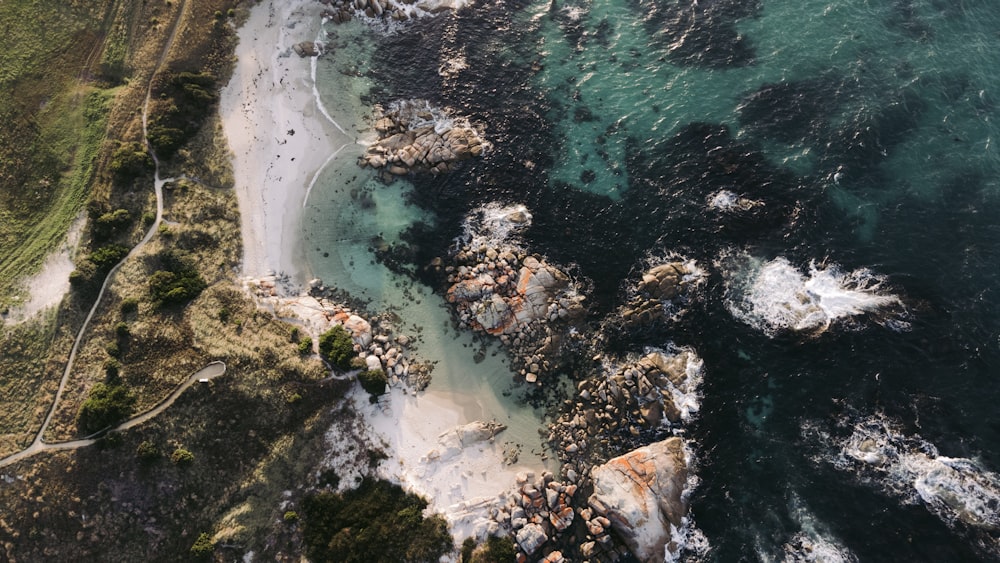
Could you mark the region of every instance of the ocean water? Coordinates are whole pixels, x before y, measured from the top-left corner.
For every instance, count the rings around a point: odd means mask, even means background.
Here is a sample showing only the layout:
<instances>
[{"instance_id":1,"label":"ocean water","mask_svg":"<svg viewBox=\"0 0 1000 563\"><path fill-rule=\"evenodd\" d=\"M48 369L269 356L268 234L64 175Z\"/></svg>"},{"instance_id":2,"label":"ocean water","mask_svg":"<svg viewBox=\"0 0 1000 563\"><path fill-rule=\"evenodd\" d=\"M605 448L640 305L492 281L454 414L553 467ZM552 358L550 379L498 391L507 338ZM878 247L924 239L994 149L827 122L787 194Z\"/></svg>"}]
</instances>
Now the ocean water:
<instances>
[{"instance_id":1,"label":"ocean water","mask_svg":"<svg viewBox=\"0 0 1000 563\"><path fill-rule=\"evenodd\" d=\"M326 30L344 46L319 62L317 80L328 105L355 98L366 106L419 98L484 124L493 150L441 177L412 177L387 186L354 166L334 165L317 179L306 227L310 264L325 279L339 275L345 289L385 308L424 303L410 321L440 325L437 348L464 358L476 344L446 328L448 314L431 292L442 284L422 267L451 247L468 212L488 204L524 204L533 217L523 243L589 282L590 331L615 311L649 257L675 253L696 261L709 275L702 294L677 321L609 340L607 354L623 354L669 343L694 348L705 363L700 416L685 432L696 445L700 485L691 498L693 518L709 549L696 557L714 561L1000 561L1000 418L1000 154L997 149L1000 90L1000 5L991 0L519 0L473 3L459 11L398 26L389 32L357 22ZM519 403L503 362L490 351L486 368L449 385L477 384L499 393L502 407Z\"/></svg>"}]
</instances>

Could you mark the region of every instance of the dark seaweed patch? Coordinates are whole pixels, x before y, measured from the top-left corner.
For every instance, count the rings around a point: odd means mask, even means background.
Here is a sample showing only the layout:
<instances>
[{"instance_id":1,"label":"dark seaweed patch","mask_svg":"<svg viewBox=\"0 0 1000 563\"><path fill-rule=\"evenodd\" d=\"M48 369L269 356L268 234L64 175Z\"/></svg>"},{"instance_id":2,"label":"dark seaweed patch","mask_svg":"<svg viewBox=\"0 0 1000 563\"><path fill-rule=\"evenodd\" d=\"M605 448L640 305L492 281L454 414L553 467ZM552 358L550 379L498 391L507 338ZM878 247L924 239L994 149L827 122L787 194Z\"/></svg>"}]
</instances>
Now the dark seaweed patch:
<instances>
[{"instance_id":1,"label":"dark seaweed patch","mask_svg":"<svg viewBox=\"0 0 1000 563\"><path fill-rule=\"evenodd\" d=\"M673 63L679 65L720 68L752 65L757 56L750 40L738 32L736 24L741 18L756 17L762 8L759 0L677 0L665 2L650 0L637 0L633 5L644 19L651 36L656 37L657 45L666 50L668 59Z\"/></svg>"},{"instance_id":2,"label":"dark seaweed patch","mask_svg":"<svg viewBox=\"0 0 1000 563\"><path fill-rule=\"evenodd\" d=\"M794 82L785 82L774 84L766 84L743 98L737 108L741 125L755 132L785 142L790 142L813 138L826 126L827 118L837 107L838 81L814 79Z\"/></svg>"}]
</instances>

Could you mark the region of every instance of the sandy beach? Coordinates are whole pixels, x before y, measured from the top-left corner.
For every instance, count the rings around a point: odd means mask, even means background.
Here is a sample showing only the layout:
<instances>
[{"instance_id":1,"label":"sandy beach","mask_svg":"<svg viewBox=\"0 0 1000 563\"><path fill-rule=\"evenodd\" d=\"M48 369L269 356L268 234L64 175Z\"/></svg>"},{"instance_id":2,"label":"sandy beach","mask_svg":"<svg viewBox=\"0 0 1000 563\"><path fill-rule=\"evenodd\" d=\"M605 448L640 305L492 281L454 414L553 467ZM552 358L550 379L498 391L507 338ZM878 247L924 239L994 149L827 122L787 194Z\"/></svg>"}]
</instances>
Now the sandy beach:
<instances>
[{"instance_id":1,"label":"sandy beach","mask_svg":"<svg viewBox=\"0 0 1000 563\"><path fill-rule=\"evenodd\" d=\"M241 212L241 227L244 244L243 275L251 279L271 274L288 275L292 284L302 284L304 275L300 228L304 198L316 175L337 150L355 141L326 118L315 97L311 75L312 58L298 56L291 48L297 43L316 40L319 32L321 4L308 0L292 0L287 2L264 2L254 7L247 22L241 27L236 51L237 61L231 81L221 90L220 109L224 130L233 154L235 185Z\"/></svg>"}]
</instances>

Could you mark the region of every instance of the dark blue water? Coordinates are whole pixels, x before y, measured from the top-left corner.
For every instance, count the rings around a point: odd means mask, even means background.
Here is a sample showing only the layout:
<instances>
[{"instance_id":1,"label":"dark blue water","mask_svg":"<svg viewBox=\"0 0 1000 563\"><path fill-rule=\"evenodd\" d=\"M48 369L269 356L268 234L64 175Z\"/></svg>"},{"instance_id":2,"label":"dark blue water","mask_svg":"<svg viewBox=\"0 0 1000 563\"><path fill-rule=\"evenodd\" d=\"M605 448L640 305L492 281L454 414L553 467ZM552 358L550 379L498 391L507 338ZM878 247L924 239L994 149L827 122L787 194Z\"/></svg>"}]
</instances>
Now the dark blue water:
<instances>
[{"instance_id":1,"label":"dark blue water","mask_svg":"<svg viewBox=\"0 0 1000 563\"><path fill-rule=\"evenodd\" d=\"M492 201L526 204L535 218L525 243L557 264L571 266L591 283L591 321L595 327L623 301L625 287L649 257L672 251L696 260L710 273L703 296L679 322L609 340L617 353L670 342L694 347L706 362L702 416L686 435L697 443L701 484L692 498L694 519L711 546L705 558L716 561L782 560L804 541L862 561L1000 561L996 472L1000 471L1000 154L997 150L1000 89L1000 4L987 0L618 0L603 2L538 0L478 3L451 15L421 21L380 40L374 59L372 103L420 97L484 123L494 151L446 176L414 179L413 200L438 220L411 228L403 260L418 266L446 252L468 210ZM763 267L778 260L807 279L811 264L850 291L860 277L878 282L866 295L898 298L894 304L804 330L767 322L763 305L747 304L781 288L753 283ZM859 426L883 422L891 460L868 463L852 458ZM722 213L707 203L722 190L758 203L751 209ZM942 470L944 458L966 458L976 465ZM459 60L462 70L439 74L439 68Z\"/></svg>"}]
</instances>

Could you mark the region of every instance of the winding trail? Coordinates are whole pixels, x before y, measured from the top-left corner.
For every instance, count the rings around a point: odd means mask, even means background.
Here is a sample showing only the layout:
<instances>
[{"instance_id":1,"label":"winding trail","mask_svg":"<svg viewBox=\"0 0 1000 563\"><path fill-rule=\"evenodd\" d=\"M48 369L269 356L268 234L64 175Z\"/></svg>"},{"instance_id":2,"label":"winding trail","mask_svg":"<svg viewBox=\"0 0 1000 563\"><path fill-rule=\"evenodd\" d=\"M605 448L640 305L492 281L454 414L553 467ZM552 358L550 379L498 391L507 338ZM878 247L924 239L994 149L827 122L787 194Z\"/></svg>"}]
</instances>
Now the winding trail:
<instances>
[{"instance_id":1,"label":"winding trail","mask_svg":"<svg viewBox=\"0 0 1000 563\"><path fill-rule=\"evenodd\" d=\"M209 381L226 373L226 365L220 361L210 363L192 374L166 398L152 408L141 414L121 423L116 426L103 430L98 434L105 434L117 431L123 431L143 423L159 415L172 405L187 389L195 383L203 380ZM97 438L85 438L76 440L54 443L47 443L37 440L24 450L0 460L0 468L17 462L45 451L55 451L75 449L92 445L97 442Z\"/></svg>"},{"instance_id":2,"label":"winding trail","mask_svg":"<svg viewBox=\"0 0 1000 563\"><path fill-rule=\"evenodd\" d=\"M160 178L160 163L148 138L147 124L153 82L169 53L184 18L187 0L181 0L169 35L148 80L142 114L143 141L154 161L154 191L156 199L156 216L145 235L122 260L109 270L97 296L76 337L53 401L41 426L31 444L22 451L0 459L0 468L45 451L74 449L91 445L97 441L91 438L55 443L45 443L44 435L53 418L69 380L79 348L106 291L121 266L131 258L136 257L157 232L163 219L163 186L175 178ZM187 388L200 379L212 379L225 373L227 367L221 362L212 362L193 374L169 396L150 410L107 431L124 430L142 423L158 415L171 405Z\"/></svg>"}]
</instances>

